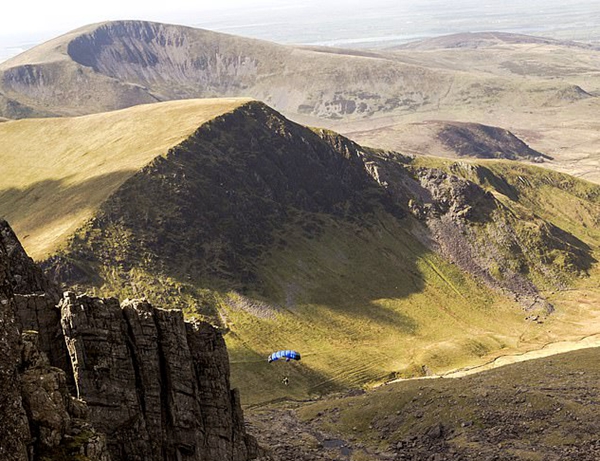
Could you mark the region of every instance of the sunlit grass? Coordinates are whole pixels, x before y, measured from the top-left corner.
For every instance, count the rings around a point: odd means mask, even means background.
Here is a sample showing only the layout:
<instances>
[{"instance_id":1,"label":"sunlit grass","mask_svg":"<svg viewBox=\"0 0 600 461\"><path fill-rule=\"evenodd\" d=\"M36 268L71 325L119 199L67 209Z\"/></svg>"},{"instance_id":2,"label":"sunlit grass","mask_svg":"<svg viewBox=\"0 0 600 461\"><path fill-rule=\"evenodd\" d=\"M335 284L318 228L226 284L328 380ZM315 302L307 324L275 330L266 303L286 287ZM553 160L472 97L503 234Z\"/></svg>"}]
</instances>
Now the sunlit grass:
<instances>
[{"instance_id":1,"label":"sunlit grass","mask_svg":"<svg viewBox=\"0 0 600 461\"><path fill-rule=\"evenodd\" d=\"M3 122L0 126L0 216L8 220L21 239L28 253L37 260L46 257L88 219L92 217L98 206L139 169L156 157L167 153L168 149L184 140L206 121L231 110L247 101L243 99L209 99L179 101L139 106L128 109L94 115L72 118L36 119Z\"/></svg>"}]
</instances>

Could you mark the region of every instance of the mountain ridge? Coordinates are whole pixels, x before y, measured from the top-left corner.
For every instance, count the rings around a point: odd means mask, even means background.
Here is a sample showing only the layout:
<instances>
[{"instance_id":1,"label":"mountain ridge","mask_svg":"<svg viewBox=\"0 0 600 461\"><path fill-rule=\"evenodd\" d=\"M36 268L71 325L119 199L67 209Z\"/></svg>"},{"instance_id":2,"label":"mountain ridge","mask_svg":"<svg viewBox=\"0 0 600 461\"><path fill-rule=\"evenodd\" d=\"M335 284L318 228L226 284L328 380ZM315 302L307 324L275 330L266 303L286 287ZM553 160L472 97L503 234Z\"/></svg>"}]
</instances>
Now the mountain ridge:
<instances>
[{"instance_id":1,"label":"mountain ridge","mask_svg":"<svg viewBox=\"0 0 600 461\"><path fill-rule=\"evenodd\" d=\"M441 104L454 104L462 100L461 90L479 97L505 97L510 92L540 92L550 98L557 88L544 88L531 81L532 88L521 88L502 78L489 75L472 75L451 69L435 68L395 54L375 53L368 54L341 50L325 53L304 47L293 47L181 26L141 21L113 21L86 26L33 49L0 65L4 115L14 118L55 115L77 115L121 108L137 104L169 99L244 96L262 100L289 115L329 120L361 119L375 115L430 110Z\"/></svg>"},{"instance_id":2,"label":"mountain ridge","mask_svg":"<svg viewBox=\"0 0 600 461\"><path fill-rule=\"evenodd\" d=\"M574 285L586 286L596 278L598 187L560 174L511 162L457 162L365 148L333 132L299 126L262 103L253 100L203 124L180 143L129 176L44 264L57 280L94 293L140 297L182 308L188 317L208 319L224 328L232 357L233 382L242 388L247 402L263 401L265 393L275 398L287 394L263 357L280 343L307 353L305 362L290 369L293 393L308 395L384 379L392 374L419 375L424 365L435 370L453 368L504 347L524 347L550 335L542 325L554 325L558 335L571 335L594 326L567 322L577 312L571 303L554 294ZM554 211L579 215L575 222ZM397 359L387 360L381 353L382 347ZM571 201L569 209L559 204Z\"/></svg>"},{"instance_id":3,"label":"mountain ridge","mask_svg":"<svg viewBox=\"0 0 600 461\"><path fill-rule=\"evenodd\" d=\"M486 48L462 48L361 51L332 48L281 45L181 26L141 21L113 21L86 26L42 45L0 65L0 115L11 119L78 115L103 112L136 105L174 99L206 97L247 97L263 101L288 117L305 125L322 126L350 136L362 144L404 151L403 139L386 134L408 125L434 119L452 120L501 127L517 135L533 149L555 158L547 166L598 181L594 160L598 139L593 135L600 88L593 77L598 74L597 50L558 42L533 44L505 43L488 53Z\"/></svg>"},{"instance_id":4,"label":"mountain ridge","mask_svg":"<svg viewBox=\"0 0 600 461\"><path fill-rule=\"evenodd\" d=\"M61 243L55 234L56 228L63 237L73 231L91 216L90 212L142 166L157 156L166 154L169 148L180 143L207 120L248 102L248 99L218 99L198 101L177 101L153 105L138 106L128 110L74 118L60 118L45 120L25 120L4 122L0 126L3 153L1 191L3 215L12 221L14 228L23 236L28 252L38 259ZM24 207L30 210L28 215L22 214L17 217L13 214ZM24 161L30 162L31 168L22 169ZM43 137L45 143L30 142ZM84 202L76 197L86 195ZM55 231L47 233L48 225Z\"/></svg>"}]
</instances>

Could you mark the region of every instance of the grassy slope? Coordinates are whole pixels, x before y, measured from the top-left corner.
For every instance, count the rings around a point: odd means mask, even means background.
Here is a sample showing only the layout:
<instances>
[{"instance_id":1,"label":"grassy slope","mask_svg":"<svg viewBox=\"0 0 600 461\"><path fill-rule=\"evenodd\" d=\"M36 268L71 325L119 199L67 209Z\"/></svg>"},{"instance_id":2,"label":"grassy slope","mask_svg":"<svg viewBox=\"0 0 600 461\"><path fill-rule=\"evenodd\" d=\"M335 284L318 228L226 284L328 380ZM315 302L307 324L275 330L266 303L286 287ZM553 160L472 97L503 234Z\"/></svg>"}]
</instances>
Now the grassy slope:
<instances>
[{"instance_id":1,"label":"grassy slope","mask_svg":"<svg viewBox=\"0 0 600 461\"><path fill-rule=\"evenodd\" d=\"M362 441L372 453L374 449L395 451L399 441L403 448L399 451L419 457L440 450L447 454L452 450L470 456L465 459L494 459L493 454L500 455L502 459L546 460L551 459L597 459L590 450L596 443L598 380L600 376L600 356L595 348L515 364L467 377L456 379L419 380L388 385L360 396L331 400L307 406L299 411L304 420L316 420L319 426L341 437ZM442 424L443 437L437 439L426 435L430 428ZM369 459L357 452L354 459Z\"/></svg>"},{"instance_id":2,"label":"grassy slope","mask_svg":"<svg viewBox=\"0 0 600 461\"><path fill-rule=\"evenodd\" d=\"M204 122L242 104L246 100L234 99L181 101L136 107L132 109L74 118L10 121L0 124L0 215L9 220L31 256L38 259L48 256L71 234L94 214L94 210L129 177L155 157L161 155L187 137Z\"/></svg>"},{"instance_id":3,"label":"grassy slope","mask_svg":"<svg viewBox=\"0 0 600 461\"><path fill-rule=\"evenodd\" d=\"M268 297L271 305L280 306L273 320L259 318L239 309L227 308L228 323L234 334L226 336L231 356L234 382L245 390L244 396L246 403L254 403L289 394L296 398L329 390L338 386L354 386L395 376L399 372L405 375L423 374L425 366L437 370L468 363L474 356L480 356L491 350L515 345L514 331L525 332L527 327L517 306L482 286L419 244L416 239L388 217L381 217L369 227L330 222L323 235L316 238L296 233L292 239L294 244L264 260L259 269L261 276L269 282L271 290ZM264 358L272 348L289 348L301 350L305 355L301 364L265 364ZM291 375L290 389L283 389L277 384L285 372ZM304 377L305 370L316 372L317 376Z\"/></svg>"},{"instance_id":4,"label":"grassy slope","mask_svg":"<svg viewBox=\"0 0 600 461\"><path fill-rule=\"evenodd\" d=\"M435 370L464 365L473 357L507 346L514 346L514 332L526 329L519 305L490 290L425 248L410 232L411 218L400 221L379 205L368 211L380 188L356 178L347 185L345 181L363 170L350 169L315 133L284 121L280 116L260 108L255 113L235 115L206 125L162 160L152 162L130 179L103 205L93 221L81 228L67 250L67 258L99 277L98 293L125 296L147 295L159 304L188 306L188 313L212 314L217 307L230 333L226 335L232 359L234 383L242 388L247 403L285 396L287 391L302 395L384 379L395 373L422 374L424 365ZM266 364L264 359L273 349L294 347L306 354L302 364ZM279 389L279 379L286 369L294 369L290 389ZM301 171L312 156L321 160L307 171ZM348 202L328 204L337 195ZM264 181L270 186L256 193ZM299 184L290 185L298 176ZM350 198L362 189L366 192Z\"/></svg>"},{"instance_id":5,"label":"grassy slope","mask_svg":"<svg viewBox=\"0 0 600 461\"><path fill-rule=\"evenodd\" d=\"M573 303L563 303L556 294L558 312L543 325L523 321L526 315L515 302L479 283L420 244L411 232L420 233L420 226L410 218L399 221L384 210L356 215L356 220L313 210L273 216L263 210L260 221L254 221L251 200L242 210L219 208L220 212L236 216L236 220L219 229L188 222L187 227L208 227L208 235L188 236L188 250L176 256L165 254L157 259L172 258L181 270L160 271L160 286L152 281L156 269L142 264L125 275L116 263L103 266L105 285L101 290L131 297L145 291L165 303L172 303L175 295L183 294L190 312L208 313L205 308L192 307L199 300L220 312L221 320L229 330L226 337L230 350L234 384L242 388L245 402L256 403L291 395L298 397L392 377L423 374L430 370L438 372L489 359L500 350L525 350L562 338L588 334L598 323L582 324L581 318L595 319L594 307L584 312ZM441 168L474 181L493 191L505 206L529 252L524 257L538 286L553 291L557 277L543 278L548 267L536 261L542 255L549 258L543 262L560 275L561 284L591 286L597 278L594 268L589 279L578 277L578 268L558 265L562 252L555 253L539 235L542 217L573 233L596 251L598 238L594 219L598 212L597 186L544 170L501 162L484 162L485 169L462 168L462 163L426 158L416 160L407 168ZM211 188L212 179L220 174L230 179L223 187L234 191L232 197L252 198L251 170L259 164L239 163L262 157L260 165L268 165L274 152L280 152L289 164L306 155L297 143L281 148L282 139L311 139L308 132L283 124L273 115L275 125L265 132L260 113L251 114L252 123L243 118L199 134L197 143L205 136L215 136L210 146L185 147L197 157L193 164L175 154L169 164L151 173L151 177L174 174L178 168L186 172L186 178L203 186L193 194L207 204L226 200ZM153 204L159 204L158 195L173 187L163 182L150 187L149 179L140 178L139 184L129 183L129 193L109 207L114 216L102 220L117 223L122 203L130 203L143 189ZM105 236L111 261L132 261L120 253L143 254L147 249L124 250L119 244L140 232L123 228L118 222ZM263 358L278 348L295 348L305 353L303 362L267 364ZM246 238L250 229L271 236L267 243L254 240L237 249L234 266L220 245L230 246ZM202 244L204 253L193 253L196 243L236 228L243 225L230 242L222 239ZM568 216L561 219L554 210L561 196L581 218L574 223ZM213 274L194 276L194 264L212 260ZM258 176L283 185L277 169L266 168ZM173 211L160 219L177 227L182 211ZM234 278L248 272L253 276L245 282L226 282L234 270ZM286 389L278 384L283 374L290 374L292 384ZM216 212L211 224L228 222ZM248 140L243 150L238 152L238 139ZM318 189L305 192L317 196L324 193ZM536 181L543 183L549 190L540 195L542 188ZM318 182L335 184L335 178ZM202 201L190 209L201 210ZM172 235L165 233L163 239L172 240ZM264 196L279 195L272 190ZM474 232L485 236L482 228Z\"/></svg>"},{"instance_id":6,"label":"grassy slope","mask_svg":"<svg viewBox=\"0 0 600 461\"><path fill-rule=\"evenodd\" d=\"M164 120L181 121L197 111L197 101L155 106L161 117L149 117L147 131L108 130L86 138L102 142L104 155L112 154L112 167L124 175L114 182L100 181L87 187L65 188L63 197L82 202L104 199L99 211L71 238L62 255L98 277L83 287L123 297L146 295L160 305L182 305L190 315L220 313L232 359L233 383L241 388L246 404L290 396L300 397L395 376L437 372L488 359L499 350L523 350L560 338L586 334L598 324L594 301L582 308L576 296L568 300L562 292L553 294L559 311L543 325L528 322L517 303L482 284L428 249L415 236L424 228L411 217L400 218L382 205L381 189L362 177L349 161L327 147L315 133L286 121L256 102L203 125L182 143L157 159L133 148L161 145L152 156L163 154L177 139L165 143L156 130L150 141L150 128L159 129ZM510 204L510 188L500 183L488 184L473 175L473 169L452 167L456 163L435 159L416 160L409 168L440 167L497 189L495 194L523 219L535 212L565 228L597 250L597 196L593 185L539 169L512 170L514 164L485 162L518 188L522 177L533 183L548 173L557 179L544 194L537 195L541 187L522 188ZM39 229L26 226L45 222L50 195L39 195L44 203L25 219L24 206L11 209L21 226L21 237ZM298 348L304 355L303 362L266 364L265 355L278 348ZM64 175L52 178L61 184L97 170L100 154L93 150L95 161L86 172L65 166ZM138 171L114 148L126 133L131 135L130 154L139 154ZM587 280L561 267L570 283L594 293L595 268ZM17 123L49 125L49 132L67 121L48 120ZM97 120L155 108L151 106L99 116ZM85 157L71 152L70 162L83 168ZM560 214L553 210L558 199L572 203ZM186 106L178 118L161 111ZM292 378L288 389L278 383L285 372ZM69 234L53 226L54 238ZM68 214L74 207L59 203ZM110 199L107 185L116 188ZM130 116L121 122L136 123ZM34 200L31 193L20 200ZM582 218L572 223L574 214Z\"/></svg>"},{"instance_id":7,"label":"grassy slope","mask_svg":"<svg viewBox=\"0 0 600 461\"><path fill-rule=\"evenodd\" d=\"M291 299L302 301L294 313L280 314L279 322L270 324L239 312L233 313L235 330L256 351L264 352L279 338L283 347L293 347L312 352L304 361L306 367L321 370L322 375L340 384L358 384L398 372L402 376L444 371L468 363L482 363L502 354L538 348L555 341L577 338L598 332L600 291L597 287L598 267L592 266L587 275L566 263L559 251L548 249L538 235L537 220L542 218L572 234L590 247L593 255L598 258L600 203L598 186L547 170L504 162L481 162L486 179L473 177L473 169L460 167L466 163L420 157L413 166L441 168L466 177L493 191L514 218L520 240L530 251L524 255L535 270L530 275L556 309L555 313L540 323L522 321L526 315L500 294L493 294L451 265L421 247L409 233L384 220L371 233L349 228L336 228L320 239L295 239L298 244L270 258L264 266L264 273L281 291L276 299L283 305ZM233 365L237 385L242 385L261 366L260 378L248 388L258 391L277 384L278 376L270 376L267 365L247 366L240 357L251 360L252 356L244 342L229 338L231 354L243 363ZM325 327L318 335L297 313L309 312L308 318L321 318ZM298 383L288 396L301 397L303 381L294 375ZM559 284L571 288L557 289L556 272L564 276ZM553 272L544 273L540 260L544 261ZM255 392L246 392L246 399L251 402ZM500 191L510 195L511 189L515 194L512 200Z\"/></svg>"},{"instance_id":8,"label":"grassy slope","mask_svg":"<svg viewBox=\"0 0 600 461\"><path fill-rule=\"evenodd\" d=\"M524 217L529 215L540 216L589 245L596 260L600 259L600 186L559 173L535 167L491 161L483 164L499 176L518 194L518 206L506 196L501 197L504 203L520 210L528 209ZM597 281L600 276L599 268L596 263L588 272L588 276L571 278L566 289L556 289L548 284L543 294L558 308L546 326L546 341L557 341L563 338L574 338L573 333L577 331L581 335L598 333L598 317L600 313L596 307L600 301L600 292ZM548 258L554 258L552 266L564 269L568 265L563 258L549 253ZM522 229L527 230L527 223L524 218Z\"/></svg>"}]
</instances>

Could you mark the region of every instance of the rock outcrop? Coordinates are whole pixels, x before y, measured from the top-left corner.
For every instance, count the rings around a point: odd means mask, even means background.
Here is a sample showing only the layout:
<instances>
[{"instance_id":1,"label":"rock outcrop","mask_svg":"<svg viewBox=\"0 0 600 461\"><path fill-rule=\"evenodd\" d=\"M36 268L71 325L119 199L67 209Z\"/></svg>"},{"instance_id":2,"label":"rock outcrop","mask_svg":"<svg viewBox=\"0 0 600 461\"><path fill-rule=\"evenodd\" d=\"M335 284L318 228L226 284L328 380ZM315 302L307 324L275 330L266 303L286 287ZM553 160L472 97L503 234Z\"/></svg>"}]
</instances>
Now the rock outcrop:
<instances>
[{"instance_id":1,"label":"rock outcrop","mask_svg":"<svg viewBox=\"0 0 600 461\"><path fill-rule=\"evenodd\" d=\"M7 223L0 220L0 339L2 346L0 350L0 460L30 461L41 458L52 459L56 456L70 459L79 454L92 461L110 461L103 435L96 432L86 419L86 404L82 401L77 401L69 393L67 372L52 366L45 352L53 353L58 362L66 363L66 357L59 359L61 337L58 333L59 319L52 300L56 293L39 268L29 259ZM32 326L42 332L33 331Z\"/></svg>"},{"instance_id":2,"label":"rock outcrop","mask_svg":"<svg viewBox=\"0 0 600 461\"><path fill-rule=\"evenodd\" d=\"M22 345L15 314L15 307L10 279L8 251L0 239L0 344L0 393L0 459L8 461L27 460L27 445L31 437L29 431L28 421L23 407L20 389L21 385L20 377L17 371L20 360L20 352Z\"/></svg>"},{"instance_id":3,"label":"rock outcrop","mask_svg":"<svg viewBox=\"0 0 600 461\"><path fill-rule=\"evenodd\" d=\"M92 461L111 461L107 446L105 435L96 431L89 421L89 413L86 403L70 395L66 374L63 370L51 366L46 355L38 347L38 332L28 331L22 334L23 342L21 368L21 392L31 431L32 438L30 442L29 459L72 459L77 456L84 457Z\"/></svg>"},{"instance_id":4,"label":"rock outcrop","mask_svg":"<svg viewBox=\"0 0 600 461\"><path fill-rule=\"evenodd\" d=\"M37 344L41 351L47 355L51 364L64 370L70 370L70 366L67 361L67 356L60 323L60 311L56 306L61 297L58 287L47 279L41 270L27 254L16 236L6 221L0 220L0 244L6 249L6 261L10 268L7 279L12 289L16 315L23 330L32 330L38 332Z\"/></svg>"},{"instance_id":5,"label":"rock outcrop","mask_svg":"<svg viewBox=\"0 0 600 461\"><path fill-rule=\"evenodd\" d=\"M228 359L223 337L207 323L185 323L181 311L155 308L145 301L125 301L121 307L115 298L102 299L66 293L61 303L63 329L73 368L78 397L85 399L90 409L90 418L94 426L107 434L113 460L247 460L250 453L256 455L255 441L244 433L242 414L238 394L230 390Z\"/></svg>"},{"instance_id":6,"label":"rock outcrop","mask_svg":"<svg viewBox=\"0 0 600 461\"><path fill-rule=\"evenodd\" d=\"M545 219L533 214L522 214L521 210L507 206L496 196L503 196L515 203L519 201L517 189L487 167L463 162L452 162L446 169L415 165L412 158L391 152L366 152L363 158L366 171L389 195L399 205L419 221L413 228L413 232L424 244L466 272L473 275L490 287L512 296L526 311L539 310L545 314L553 312L554 308L541 294L540 283L530 275L537 272L553 287L564 287L568 285L568 273L588 270L593 259L587 244ZM557 254L567 262L568 270L561 271L559 264L553 264Z\"/></svg>"},{"instance_id":7,"label":"rock outcrop","mask_svg":"<svg viewBox=\"0 0 600 461\"><path fill-rule=\"evenodd\" d=\"M230 389L228 356L223 337L214 327L202 322L186 323L181 311L155 308L145 301L125 301L121 306L115 298L105 299L66 293L57 307L57 291L26 254L7 223L0 222L0 397L0 460L31 461L39 459L73 459L78 456L93 461L148 460L165 461L220 460L243 461L258 458L261 453L254 438L246 434L238 392Z\"/></svg>"}]
</instances>

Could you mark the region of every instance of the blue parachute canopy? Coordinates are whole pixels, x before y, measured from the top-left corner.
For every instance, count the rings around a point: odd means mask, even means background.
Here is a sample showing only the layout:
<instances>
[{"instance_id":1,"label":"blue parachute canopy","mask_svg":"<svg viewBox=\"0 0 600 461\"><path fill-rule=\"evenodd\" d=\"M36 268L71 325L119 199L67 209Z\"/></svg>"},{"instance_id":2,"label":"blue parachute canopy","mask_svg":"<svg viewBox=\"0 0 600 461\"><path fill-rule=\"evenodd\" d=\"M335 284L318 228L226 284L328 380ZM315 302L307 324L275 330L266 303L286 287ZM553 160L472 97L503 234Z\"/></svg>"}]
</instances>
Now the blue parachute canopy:
<instances>
[{"instance_id":1,"label":"blue parachute canopy","mask_svg":"<svg viewBox=\"0 0 600 461\"><path fill-rule=\"evenodd\" d=\"M291 350L282 350L272 353L268 358L268 362L270 363L277 360L281 359L285 359L286 361L295 360L301 360L301 356L298 352Z\"/></svg>"}]
</instances>

